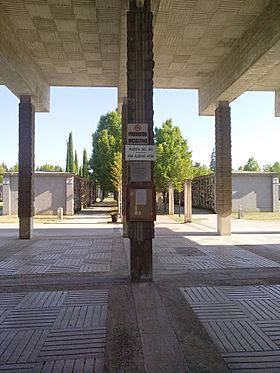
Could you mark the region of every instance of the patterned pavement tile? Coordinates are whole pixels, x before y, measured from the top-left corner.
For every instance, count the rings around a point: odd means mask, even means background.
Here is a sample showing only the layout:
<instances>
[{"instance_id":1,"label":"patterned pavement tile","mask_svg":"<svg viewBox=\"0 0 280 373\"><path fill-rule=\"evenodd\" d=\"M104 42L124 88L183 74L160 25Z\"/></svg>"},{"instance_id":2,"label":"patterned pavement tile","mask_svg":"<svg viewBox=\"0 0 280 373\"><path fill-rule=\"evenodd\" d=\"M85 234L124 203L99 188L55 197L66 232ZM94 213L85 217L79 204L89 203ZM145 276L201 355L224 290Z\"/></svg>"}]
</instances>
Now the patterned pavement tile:
<instances>
[{"instance_id":1,"label":"patterned pavement tile","mask_svg":"<svg viewBox=\"0 0 280 373\"><path fill-rule=\"evenodd\" d=\"M43 240L33 243L28 247L5 259L0 262L0 275L29 274L52 273L87 272L109 272L111 269L112 253L112 240L102 240Z\"/></svg>"},{"instance_id":2,"label":"patterned pavement tile","mask_svg":"<svg viewBox=\"0 0 280 373\"><path fill-rule=\"evenodd\" d=\"M199 287L181 288L181 292L207 331L210 337L220 352L231 372L238 372L242 373L255 371L266 372L280 372L280 308L279 285L243 286Z\"/></svg>"},{"instance_id":3,"label":"patterned pavement tile","mask_svg":"<svg viewBox=\"0 0 280 373\"><path fill-rule=\"evenodd\" d=\"M0 372L59 372L63 373L74 372L103 372L104 362L106 330L107 307L109 293L107 289L94 290L41 292L30 292L10 294L0 294Z\"/></svg>"},{"instance_id":4,"label":"patterned pavement tile","mask_svg":"<svg viewBox=\"0 0 280 373\"><path fill-rule=\"evenodd\" d=\"M170 247L155 247L154 251L155 257L155 268L162 271L168 271L175 272L187 270L189 271L222 269L237 268L265 268L280 267L280 264L235 246L225 246L221 247L213 246L189 246L183 247L181 242L180 246L176 246L176 242L170 241Z\"/></svg>"}]
</instances>

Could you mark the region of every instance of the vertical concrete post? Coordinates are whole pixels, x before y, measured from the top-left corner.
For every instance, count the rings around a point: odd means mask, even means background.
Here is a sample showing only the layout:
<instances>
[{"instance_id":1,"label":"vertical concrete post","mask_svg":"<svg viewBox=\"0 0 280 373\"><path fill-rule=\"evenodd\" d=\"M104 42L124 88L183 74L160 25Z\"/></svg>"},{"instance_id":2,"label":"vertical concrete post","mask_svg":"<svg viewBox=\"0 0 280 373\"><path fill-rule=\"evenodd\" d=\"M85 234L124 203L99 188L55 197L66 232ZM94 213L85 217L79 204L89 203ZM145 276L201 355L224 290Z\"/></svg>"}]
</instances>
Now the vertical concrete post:
<instances>
[{"instance_id":1,"label":"vertical concrete post","mask_svg":"<svg viewBox=\"0 0 280 373\"><path fill-rule=\"evenodd\" d=\"M69 216L70 216L74 215L74 177L72 176L68 176L70 177L66 177L66 209L65 214Z\"/></svg>"},{"instance_id":2,"label":"vertical concrete post","mask_svg":"<svg viewBox=\"0 0 280 373\"><path fill-rule=\"evenodd\" d=\"M127 217L126 208L127 194L128 172L128 163L125 159L125 147L126 143L127 125L127 99L125 98L123 99L122 112L122 213L123 233L123 237L128 237L128 230Z\"/></svg>"},{"instance_id":3,"label":"vertical concrete post","mask_svg":"<svg viewBox=\"0 0 280 373\"><path fill-rule=\"evenodd\" d=\"M192 221L192 188L191 179L190 181L189 179L185 181L184 186L184 222L187 223Z\"/></svg>"},{"instance_id":4,"label":"vertical concrete post","mask_svg":"<svg viewBox=\"0 0 280 373\"><path fill-rule=\"evenodd\" d=\"M10 177L9 175L5 175L3 178L3 215L11 215L11 187L10 183L11 183Z\"/></svg>"},{"instance_id":5,"label":"vertical concrete post","mask_svg":"<svg viewBox=\"0 0 280 373\"><path fill-rule=\"evenodd\" d=\"M217 222L217 230L220 235L231 235L231 221L232 199L232 182L231 149L231 119L229 102L223 101L218 103L215 113L215 130L216 152L216 200Z\"/></svg>"},{"instance_id":6,"label":"vertical concrete post","mask_svg":"<svg viewBox=\"0 0 280 373\"><path fill-rule=\"evenodd\" d=\"M275 212L279 212L279 180L277 175L273 175L275 176L272 176L272 211Z\"/></svg>"},{"instance_id":7,"label":"vertical concrete post","mask_svg":"<svg viewBox=\"0 0 280 373\"><path fill-rule=\"evenodd\" d=\"M168 195L168 203L169 215L173 215L174 213L174 189L172 183L169 184Z\"/></svg>"},{"instance_id":8,"label":"vertical concrete post","mask_svg":"<svg viewBox=\"0 0 280 373\"><path fill-rule=\"evenodd\" d=\"M153 16L151 10L151 0L129 0L129 10L127 14L127 123L135 124L140 123L147 123L148 127L148 141L149 145L154 145L153 128L153 70L154 66L153 55L153 33L152 26ZM130 239L130 272L132 281L152 281L152 240L154 237L154 221L129 221L128 228L128 236ZM151 181L147 182L143 182L142 187L153 188L153 162L150 163L152 172ZM154 202L146 207L151 211L155 211L155 199ZM139 181L137 185L141 185Z\"/></svg>"},{"instance_id":9,"label":"vertical concrete post","mask_svg":"<svg viewBox=\"0 0 280 373\"><path fill-rule=\"evenodd\" d=\"M18 186L18 205L19 227L19 239L29 239L32 237L34 208L34 152L35 130L35 112L34 107L31 101L31 96L21 96L19 106L19 163Z\"/></svg>"}]
</instances>

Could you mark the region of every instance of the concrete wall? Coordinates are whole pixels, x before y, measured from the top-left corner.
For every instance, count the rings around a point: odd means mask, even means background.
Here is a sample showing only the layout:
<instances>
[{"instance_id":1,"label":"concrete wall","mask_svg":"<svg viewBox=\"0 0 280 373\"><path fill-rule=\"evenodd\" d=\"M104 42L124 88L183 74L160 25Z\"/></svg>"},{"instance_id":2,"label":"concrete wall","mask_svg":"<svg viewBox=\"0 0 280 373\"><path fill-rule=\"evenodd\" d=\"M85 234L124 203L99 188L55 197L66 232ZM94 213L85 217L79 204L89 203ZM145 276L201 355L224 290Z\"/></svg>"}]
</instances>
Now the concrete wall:
<instances>
[{"instance_id":1,"label":"concrete wall","mask_svg":"<svg viewBox=\"0 0 280 373\"><path fill-rule=\"evenodd\" d=\"M57 213L57 208L62 207L65 215L74 215L74 175L70 173L49 173L35 173L34 180L35 210L35 215L52 215ZM4 175L3 186L3 215L17 215L18 211L18 177L17 173L7 173Z\"/></svg>"},{"instance_id":2,"label":"concrete wall","mask_svg":"<svg viewBox=\"0 0 280 373\"><path fill-rule=\"evenodd\" d=\"M241 205L244 211L259 211L278 212L279 208L279 186L278 175L274 173L242 172L232 172L232 211L237 212L240 205ZM214 192L215 179L214 175L208 175L195 178L193 182L193 207L204 208L212 210L215 212L215 190Z\"/></svg>"},{"instance_id":3,"label":"concrete wall","mask_svg":"<svg viewBox=\"0 0 280 373\"><path fill-rule=\"evenodd\" d=\"M232 211L238 211L238 207L241 205L245 211L271 211L275 212L278 211L279 187L278 179L275 174L267 173L259 173L246 172L242 173L232 173Z\"/></svg>"}]
</instances>

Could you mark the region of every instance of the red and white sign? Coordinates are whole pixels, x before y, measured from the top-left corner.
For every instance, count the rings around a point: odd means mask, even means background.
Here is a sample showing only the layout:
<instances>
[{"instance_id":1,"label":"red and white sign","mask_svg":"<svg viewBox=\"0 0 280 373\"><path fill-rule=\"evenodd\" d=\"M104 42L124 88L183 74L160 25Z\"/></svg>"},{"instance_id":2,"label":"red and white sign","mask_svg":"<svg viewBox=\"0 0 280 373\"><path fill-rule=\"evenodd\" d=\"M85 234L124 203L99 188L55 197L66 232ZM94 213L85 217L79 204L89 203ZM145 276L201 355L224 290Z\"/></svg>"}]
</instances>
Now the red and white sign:
<instances>
[{"instance_id":1,"label":"red and white sign","mask_svg":"<svg viewBox=\"0 0 280 373\"><path fill-rule=\"evenodd\" d=\"M141 144L148 145L148 124L146 123L141 124L137 123L138 124L127 124L127 144L132 145L137 145Z\"/></svg>"}]
</instances>

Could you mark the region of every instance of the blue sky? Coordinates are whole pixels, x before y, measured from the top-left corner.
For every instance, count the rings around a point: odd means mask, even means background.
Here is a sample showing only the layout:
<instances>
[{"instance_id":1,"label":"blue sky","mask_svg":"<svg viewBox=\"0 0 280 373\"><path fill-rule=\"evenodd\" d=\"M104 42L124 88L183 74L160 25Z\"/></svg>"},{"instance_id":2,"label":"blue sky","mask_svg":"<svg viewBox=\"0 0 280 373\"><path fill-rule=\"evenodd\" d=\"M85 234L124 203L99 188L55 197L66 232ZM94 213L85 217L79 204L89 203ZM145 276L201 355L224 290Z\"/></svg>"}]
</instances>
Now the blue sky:
<instances>
[{"instance_id":1,"label":"blue sky","mask_svg":"<svg viewBox=\"0 0 280 373\"><path fill-rule=\"evenodd\" d=\"M115 109L117 105L117 90L112 88L51 88L51 108L50 113L36 113L36 123L35 160L36 166L46 163L65 166L66 148L66 143L70 131L73 130L74 147L77 151L80 163L84 146L90 157L91 151L91 135L95 131L100 115ZM234 170L246 163L249 157L255 157L260 166L280 160L279 144L280 134L280 118L274 118L274 92L247 92L237 99L231 104L232 122L232 158ZM168 118L173 118L173 123L179 126L193 153L192 160L209 166L211 153L214 146L214 117L198 117L198 96L196 90L154 90L154 126L160 126ZM0 86L0 164L3 160L9 167L17 163L18 145L18 100L5 86Z\"/></svg>"}]
</instances>

